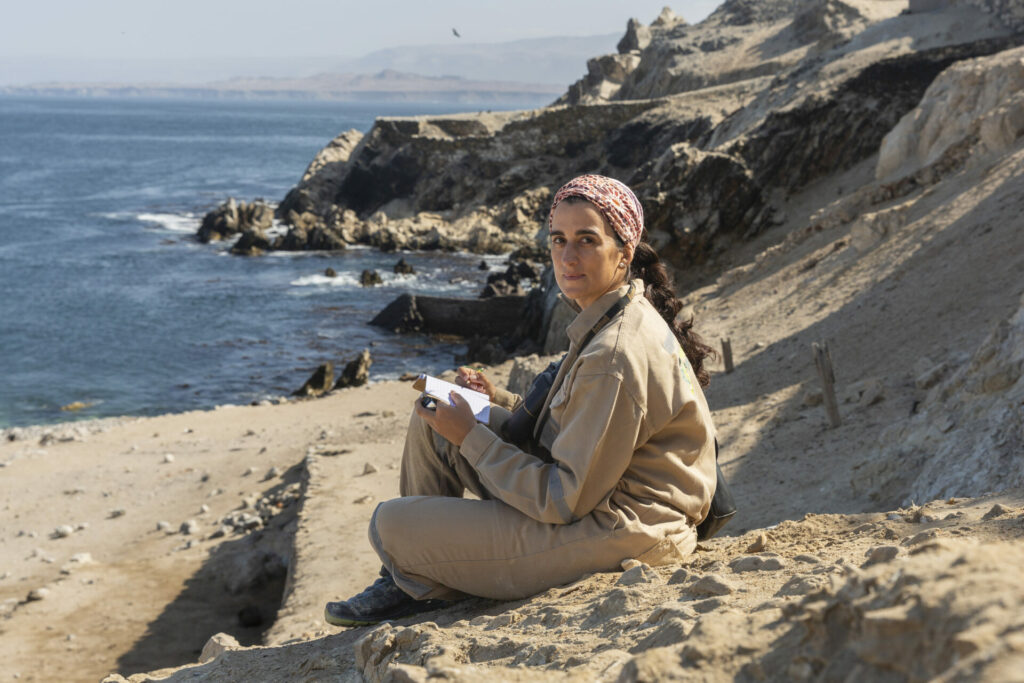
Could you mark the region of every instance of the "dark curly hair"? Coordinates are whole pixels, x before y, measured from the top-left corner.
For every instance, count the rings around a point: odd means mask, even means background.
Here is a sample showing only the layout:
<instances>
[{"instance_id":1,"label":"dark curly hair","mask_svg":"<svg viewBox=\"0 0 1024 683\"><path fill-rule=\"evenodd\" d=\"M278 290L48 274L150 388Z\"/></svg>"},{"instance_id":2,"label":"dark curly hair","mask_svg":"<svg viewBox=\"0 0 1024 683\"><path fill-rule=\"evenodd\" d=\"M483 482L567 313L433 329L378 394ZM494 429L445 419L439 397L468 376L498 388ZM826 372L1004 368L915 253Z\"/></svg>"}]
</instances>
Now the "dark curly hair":
<instances>
[{"instance_id":1,"label":"dark curly hair","mask_svg":"<svg viewBox=\"0 0 1024 683\"><path fill-rule=\"evenodd\" d=\"M694 320L692 316L688 319L677 320L678 315L683 306L682 302L676 297L670 277L656 250L646 240L646 230L635 250L630 269L630 275L641 278L645 284L645 296L669 326L686 354L701 387L707 387L710 382L710 374L704 366L705 359L717 357L717 352L705 343L699 334L693 330Z\"/></svg>"}]
</instances>

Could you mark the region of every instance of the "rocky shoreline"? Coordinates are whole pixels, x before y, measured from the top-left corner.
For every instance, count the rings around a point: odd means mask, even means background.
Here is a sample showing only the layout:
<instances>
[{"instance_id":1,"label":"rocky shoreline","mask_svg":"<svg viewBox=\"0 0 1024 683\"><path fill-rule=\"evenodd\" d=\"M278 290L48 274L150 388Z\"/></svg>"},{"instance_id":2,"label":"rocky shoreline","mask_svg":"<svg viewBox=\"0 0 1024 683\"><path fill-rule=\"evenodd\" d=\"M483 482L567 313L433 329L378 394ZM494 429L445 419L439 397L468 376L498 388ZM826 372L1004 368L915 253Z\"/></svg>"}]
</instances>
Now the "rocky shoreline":
<instances>
[{"instance_id":1,"label":"rocky shoreline","mask_svg":"<svg viewBox=\"0 0 1024 683\"><path fill-rule=\"evenodd\" d=\"M457 249L480 253L534 252L543 245L545 215L552 191L571 175L593 171L620 178L636 190L644 203L651 237L678 269L706 266L704 276L733 244L745 242L784 219L785 198L826 176L844 171L874 154L886 133L918 102L936 75L954 62L995 53L1021 43L1006 27L983 25L984 12L899 13L899 2L817 2L804 9L797 2L755 3L731 1L696 27L667 12L647 28L632 21L618 49L633 65L626 74L592 70L590 87L577 84L557 105L534 111L379 119L365 136L354 130L343 132L317 155L298 184L277 205L273 214L288 230L273 240L264 235L272 220L266 205L222 206L207 215L198 237L241 235L235 251L248 254L269 250L332 250L363 243L385 250ZM935 25L912 51L902 44L883 41L925 21ZM754 49L767 56L746 68L744 55ZM968 21L973 31L954 36L947 29ZM739 65L738 70L722 72L725 63ZM622 79L618 90L607 85Z\"/></svg>"}]
</instances>

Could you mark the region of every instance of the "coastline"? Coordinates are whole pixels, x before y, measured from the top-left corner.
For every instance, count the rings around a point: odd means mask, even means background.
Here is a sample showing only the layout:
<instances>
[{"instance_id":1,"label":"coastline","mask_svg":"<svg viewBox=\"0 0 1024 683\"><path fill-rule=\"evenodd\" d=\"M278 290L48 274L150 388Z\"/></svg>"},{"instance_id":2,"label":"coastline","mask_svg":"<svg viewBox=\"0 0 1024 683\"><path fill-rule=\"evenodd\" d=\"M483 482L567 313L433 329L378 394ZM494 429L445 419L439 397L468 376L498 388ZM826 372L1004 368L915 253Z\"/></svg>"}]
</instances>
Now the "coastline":
<instances>
[{"instance_id":1,"label":"coastline","mask_svg":"<svg viewBox=\"0 0 1024 683\"><path fill-rule=\"evenodd\" d=\"M226 196L280 198L337 128L370 128L376 115L451 111L451 106L395 105L384 108L324 103L249 104L126 100L55 100L1 97L0 143L17 171L0 177L0 194L15 199L0 209L9 237L0 251L0 288L7 294L0 306L0 318L13 322L1 332L0 428L81 421L85 418L132 414L154 415L227 403L244 403L294 391L323 361L349 359L369 346L379 376L400 377L405 358L415 359L416 349L361 326L398 294L399 283L390 270L399 257L360 247L336 254L308 253L263 259L229 259L225 247L205 248L193 239L205 210ZM446 291L455 272L473 278L479 257L453 262L436 255L425 256L418 282L431 281L431 290ZM386 284L372 291L348 287L366 267L381 271ZM76 415L58 410L75 402L99 404ZM328 283L318 281L328 266L340 274ZM349 329L358 337L346 344Z\"/></svg>"}]
</instances>

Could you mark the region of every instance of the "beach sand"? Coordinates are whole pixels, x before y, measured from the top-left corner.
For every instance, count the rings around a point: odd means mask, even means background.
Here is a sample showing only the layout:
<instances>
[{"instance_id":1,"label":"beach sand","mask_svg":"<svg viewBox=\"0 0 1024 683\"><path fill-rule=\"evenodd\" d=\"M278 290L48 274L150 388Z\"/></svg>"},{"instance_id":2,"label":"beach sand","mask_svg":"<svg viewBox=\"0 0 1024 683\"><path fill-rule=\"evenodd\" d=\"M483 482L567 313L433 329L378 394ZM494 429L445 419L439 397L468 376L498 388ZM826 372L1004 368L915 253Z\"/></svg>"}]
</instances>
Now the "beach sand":
<instances>
[{"instance_id":1,"label":"beach sand","mask_svg":"<svg viewBox=\"0 0 1024 683\"><path fill-rule=\"evenodd\" d=\"M338 392L326 398L269 406L226 407L211 411L60 426L45 430L58 436L1 442L4 520L0 545L0 596L9 618L0 620L0 657L4 670L28 680L97 680L111 671L142 671L194 660L211 633L228 630L249 644L261 642L261 627L239 628L237 612L253 604L271 621L284 585L284 575L262 577L263 586L231 586L231 580L246 580L253 571L237 563L264 547L288 561L299 505L297 500L273 516L265 531L235 532L211 539L227 514L294 481L304 487L306 454L313 453L339 480L323 497L336 509L336 517L321 520L326 527L331 581L323 586L323 601L363 588L378 568L364 533L373 504L359 499L378 500L397 495L397 472L408 407L416 395L407 383L392 382ZM49 593L43 600L23 602L31 591L44 587ZM178 529L191 519L197 523L196 533L184 534ZM64 525L77 529L58 539L53 531ZM366 463L373 463L378 472L363 475ZM91 563L72 560L88 552ZM158 530L159 522L169 522L169 530ZM273 467L280 473L266 478Z\"/></svg>"}]
</instances>

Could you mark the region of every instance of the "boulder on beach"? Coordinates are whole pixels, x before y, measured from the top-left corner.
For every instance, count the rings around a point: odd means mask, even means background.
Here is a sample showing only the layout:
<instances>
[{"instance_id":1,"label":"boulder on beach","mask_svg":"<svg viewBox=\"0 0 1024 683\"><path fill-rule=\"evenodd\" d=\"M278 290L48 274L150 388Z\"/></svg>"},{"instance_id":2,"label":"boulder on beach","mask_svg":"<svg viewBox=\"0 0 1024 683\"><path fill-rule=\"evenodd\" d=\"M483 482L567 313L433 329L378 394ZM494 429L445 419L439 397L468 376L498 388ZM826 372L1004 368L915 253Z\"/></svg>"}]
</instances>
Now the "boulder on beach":
<instances>
[{"instance_id":1,"label":"boulder on beach","mask_svg":"<svg viewBox=\"0 0 1024 683\"><path fill-rule=\"evenodd\" d=\"M317 368L309 379L297 390L291 394L295 396L314 397L319 396L327 392L332 388L334 380L334 367L332 362L328 361Z\"/></svg>"},{"instance_id":2,"label":"boulder on beach","mask_svg":"<svg viewBox=\"0 0 1024 683\"><path fill-rule=\"evenodd\" d=\"M357 358L347 363L333 388L338 389L350 387L356 387L365 385L369 379L369 371L372 361L370 353L368 349L364 349Z\"/></svg>"}]
</instances>

